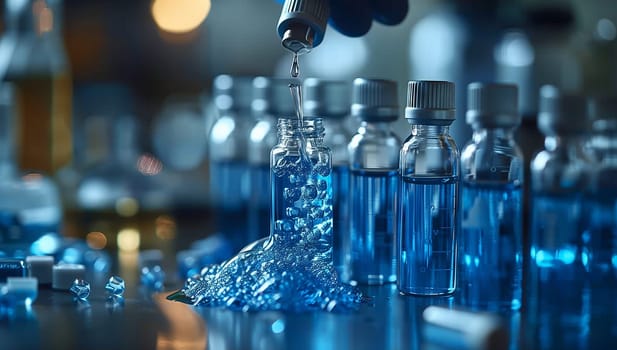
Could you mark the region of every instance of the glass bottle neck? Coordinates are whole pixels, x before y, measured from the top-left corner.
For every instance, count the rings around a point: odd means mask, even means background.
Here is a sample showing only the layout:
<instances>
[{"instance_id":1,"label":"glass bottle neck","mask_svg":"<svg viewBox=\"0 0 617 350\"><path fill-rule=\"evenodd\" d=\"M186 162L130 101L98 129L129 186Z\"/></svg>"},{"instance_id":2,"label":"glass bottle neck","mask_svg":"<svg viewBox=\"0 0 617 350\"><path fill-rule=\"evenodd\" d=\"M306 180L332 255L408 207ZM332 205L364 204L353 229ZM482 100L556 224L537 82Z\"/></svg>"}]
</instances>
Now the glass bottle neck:
<instances>
[{"instance_id":1,"label":"glass bottle neck","mask_svg":"<svg viewBox=\"0 0 617 350\"><path fill-rule=\"evenodd\" d=\"M478 143L482 141L501 140L514 140L514 130L510 128L477 128L479 129L474 129L472 138L474 142Z\"/></svg>"},{"instance_id":2,"label":"glass bottle neck","mask_svg":"<svg viewBox=\"0 0 617 350\"><path fill-rule=\"evenodd\" d=\"M582 150L584 145L585 139L585 135L552 135L545 137L544 146L547 151L560 153L561 152L565 152L569 153L574 151L578 151Z\"/></svg>"},{"instance_id":3,"label":"glass bottle neck","mask_svg":"<svg viewBox=\"0 0 617 350\"><path fill-rule=\"evenodd\" d=\"M325 132L321 118L304 118L302 126L299 119L295 118L279 118L277 126L279 139L284 141L301 140L322 140L325 134Z\"/></svg>"},{"instance_id":4,"label":"glass bottle neck","mask_svg":"<svg viewBox=\"0 0 617 350\"><path fill-rule=\"evenodd\" d=\"M390 131L391 125L391 124L392 123L383 121L384 122L368 121L361 121L360 128L359 126L360 131L369 132L375 131L376 132L385 132Z\"/></svg>"},{"instance_id":5,"label":"glass bottle neck","mask_svg":"<svg viewBox=\"0 0 617 350\"><path fill-rule=\"evenodd\" d=\"M411 130L412 136L429 138L438 137L449 135L449 126L427 125L419 125L413 124Z\"/></svg>"}]
</instances>

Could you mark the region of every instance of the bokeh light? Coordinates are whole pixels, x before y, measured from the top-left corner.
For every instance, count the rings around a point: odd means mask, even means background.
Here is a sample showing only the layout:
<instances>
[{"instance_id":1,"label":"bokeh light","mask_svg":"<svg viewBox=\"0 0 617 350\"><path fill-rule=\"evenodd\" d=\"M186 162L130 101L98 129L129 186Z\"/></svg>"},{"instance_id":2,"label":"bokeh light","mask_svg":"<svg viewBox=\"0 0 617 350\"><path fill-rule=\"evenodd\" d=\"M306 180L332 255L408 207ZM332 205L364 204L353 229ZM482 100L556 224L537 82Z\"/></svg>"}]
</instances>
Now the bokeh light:
<instances>
[{"instance_id":1,"label":"bokeh light","mask_svg":"<svg viewBox=\"0 0 617 350\"><path fill-rule=\"evenodd\" d=\"M95 231L96 232L91 232L86 235L86 241L89 247L96 250L100 250L104 248L107 244L107 238L105 234L104 233Z\"/></svg>"},{"instance_id":2,"label":"bokeh light","mask_svg":"<svg viewBox=\"0 0 617 350\"><path fill-rule=\"evenodd\" d=\"M161 161L154 156L149 154L143 154L138 158L136 166L138 171L144 175L150 175L148 176L159 174L163 168L163 165Z\"/></svg>"},{"instance_id":3,"label":"bokeh light","mask_svg":"<svg viewBox=\"0 0 617 350\"><path fill-rule=\"evenodd\" d=\"M157 217L155 221L155 233L158 238L165 240L169 240L174 238L176 234L176 224L175 220L171 217L166 215L162 215Z\"/></svg>"},{"instance_id":4,"label":"bokeh light","mask_svg":"<svg viewBox=\"0 0 617 350\"><path fill-rule=\"evenodd\" d=\"M130 197L124 197L118 199L115 204L116 211L120 216L125 217L130 217L134 216L138 213L139 209L139 205L138 201L134 198Z\"/></svg>"},{"instance_id":5,"label":"bokeh light","mask_svg":"<svg viewBox=\"0 0 617 350\"><path fill-rule=\"evenodd\" d=\"M131 228L124 228L119 231L117 235L117 245L119 250L126 252L130 252L137 251L139 248L141 239L140 238L140 233L137 229Z\"/></svg>"},{"instance_id":6,"label":"bokeh light","mask_svg":"<svg viewBox=\"0 0 617 350\"><path fill-rule=\"evenodd\" d=\"M154 20L157 25L161 30L172 33L184 33L189 32L195 29L204 21L208 14L211 6L210 0L154 0L151 8L151 12Z\"/></svg>"}]
</instances>

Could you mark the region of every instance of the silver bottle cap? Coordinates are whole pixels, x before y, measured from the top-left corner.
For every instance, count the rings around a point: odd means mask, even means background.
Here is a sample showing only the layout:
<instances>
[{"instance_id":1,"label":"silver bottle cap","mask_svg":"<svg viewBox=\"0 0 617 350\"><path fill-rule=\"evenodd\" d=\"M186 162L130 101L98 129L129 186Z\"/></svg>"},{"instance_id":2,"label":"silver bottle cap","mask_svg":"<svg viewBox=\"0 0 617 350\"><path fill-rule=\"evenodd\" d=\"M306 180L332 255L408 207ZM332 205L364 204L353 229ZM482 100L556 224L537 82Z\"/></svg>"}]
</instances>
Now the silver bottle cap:
<instances>
[{"instance_id":1,"label":"silver bottle cap","mask_svg":"<svg viewBox=\"0 0 617 350\"><path fill-rule=\"evenodd\" d=\"M399 108L398 101L397 84L395 81L376 79L371 79L357 78L353 81L351 115L365 121L394 121L398 118Z\"/></svg>"},{"instance_id":2,"label":"silver bottle cap","mask_svg":"<svg viewBox=\"0 0 617 350\"><path fill-rule=\"evenodd\" d=\"M613 95L611 96L595 96L589 99L589 111L592 122L592 129L595 131L609 131L607 130L617 131L617 95Z\"/></svg>"},{"instance_id":3,"label":"silver bottle cap","mask_svg":"<svg viewBox=\"0 0 617 350\"><path fill-rule=\"evenodd\" d=\"M587 102L584 96L576 94L566 94L559 91L559 89L551 85L543 85L540 90L540 102L538 118L538 127L541 132L546 135L575 134L588 132L590 126L590 121L588 115Z\"/></svg>"},{"instance_id":4,"label":"silver bottle cap","mask_svg":"<svg viewBox=\"0 0 617 350\"><path fill-rule=\"evenodd\" d=\"M454 83L446 81L408 81L407 107L405 109L405 117L410 124L433 125L450 125L455 119L455 88Z\"/></svg>"},{"instance_id":5,"label":"silver bottle cap","mask_svg":"<svg viewBox=\"0 0 617 350\"><path fill-rule=\"evenodd\" d=\"M329 15L329 5L328 0L286 0L283 5L277 28L278 33L282 44L288 50L298 54L302 54L307 52L321 43L323 39L325 32Z\"/></svg>"},{"instance_id":6,"label":"silver bottle cap","mask_svg":"<svg viewBox=\"0 0 617 350\"><path fill-rule=\"evenodd\" d=\"M222 111L234 110L237 111L250 109L253 97L252 84L252 78L248 77L240 77L228 75L217 75L213 82L214 98L214 102L217 108Z\"/></svg>"},{"instance_id":7,"label":"silver bottle cap","mask_svg":"<svg viewBox=\"0 0 617 350\"><path fill-rule=\"evenodd\" d=\"M304 113L308 116L317 116L327 118L343 118L350 114L350 107L351 93L349 84L343 81L325 80L314 78L309 78L304 80Z\"/></svg>"},{"instance_id":8,"label":"silver bottle cap","mask_svg":"<svg viewBox=\"0 0 617 350\"><path fill-rule=\"evenodd\" d=\"M258 111L275 116L296 117L296 106L290 88L290 84L300 84L300 81L295 79L258 77L254 79L253 84L255 90L254 92L256 97L253 103L253 111Z\"/></svg>"},{"instance_id":9,"label":"silver bottle cap","mask_svg":"<svg viewBox=\"0 0 617 350\"><path fill-rule=\"evenodd\" d=\"M521 121L521 117L518 110L518 90L516 85L511 84L489 83L483 83L475 82L468 85L468 105L466 115L466 122L474 128L495 127L510 128L519 125Z\"/></svg>"}]
</instances>

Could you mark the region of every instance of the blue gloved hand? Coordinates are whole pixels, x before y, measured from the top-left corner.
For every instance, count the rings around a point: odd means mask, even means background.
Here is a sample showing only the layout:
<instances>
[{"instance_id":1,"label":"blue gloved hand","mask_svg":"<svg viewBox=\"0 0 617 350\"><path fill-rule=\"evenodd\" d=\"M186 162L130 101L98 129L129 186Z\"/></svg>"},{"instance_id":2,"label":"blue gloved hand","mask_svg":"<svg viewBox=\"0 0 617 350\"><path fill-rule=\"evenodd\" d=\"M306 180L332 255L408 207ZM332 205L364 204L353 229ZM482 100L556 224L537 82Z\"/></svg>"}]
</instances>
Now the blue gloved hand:
<instances>
[{"instance_id":1,"label":"blue gloved hand","mask_svg":"<svg viewBox=\"0 0 617 350\"><path fill-rule=\"evenodd\" d=\"M329 0L330 6L330 13L329 24L338 31L343 34L352 37L357 37L366 34L369 30L373 20L388 25L394 25L398 24L404 20L408 11L408 0ZM282 4L285 0L278 0Z\"/></svg>"}]
</instances>

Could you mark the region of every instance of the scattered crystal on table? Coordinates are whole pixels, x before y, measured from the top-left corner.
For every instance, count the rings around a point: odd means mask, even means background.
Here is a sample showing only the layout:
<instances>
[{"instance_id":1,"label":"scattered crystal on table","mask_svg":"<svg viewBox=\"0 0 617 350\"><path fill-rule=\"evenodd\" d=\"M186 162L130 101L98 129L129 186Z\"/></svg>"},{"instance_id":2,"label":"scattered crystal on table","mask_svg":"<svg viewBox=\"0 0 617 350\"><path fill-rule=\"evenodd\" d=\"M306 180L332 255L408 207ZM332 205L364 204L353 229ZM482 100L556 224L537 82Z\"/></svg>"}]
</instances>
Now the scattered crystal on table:
<instances>
[{"instance_id":1,"label":"scattered crystal on table","mask_svg":"<svg viewBox=\"0 0 617 350\"><path fill-rule=\"evenodd\" d=\"M112 276L109 280L105 286L105 289L111 296L116 297L123 297L123 294L125 290L125 283L123 279L117 276Z\"/></svg>"},{"instance_id":2,"label":"scattered crystal on table","mask_svg":"<svg viewBox=\"0 0 617 350\"><path fill-rule=\"evenodd\" d=\"M70 290L77 298L81 300L85 300L89 297L91 289L90 284L86 281L82 279L75 279L70 289Z\"/></svg>"}]
</instances>

